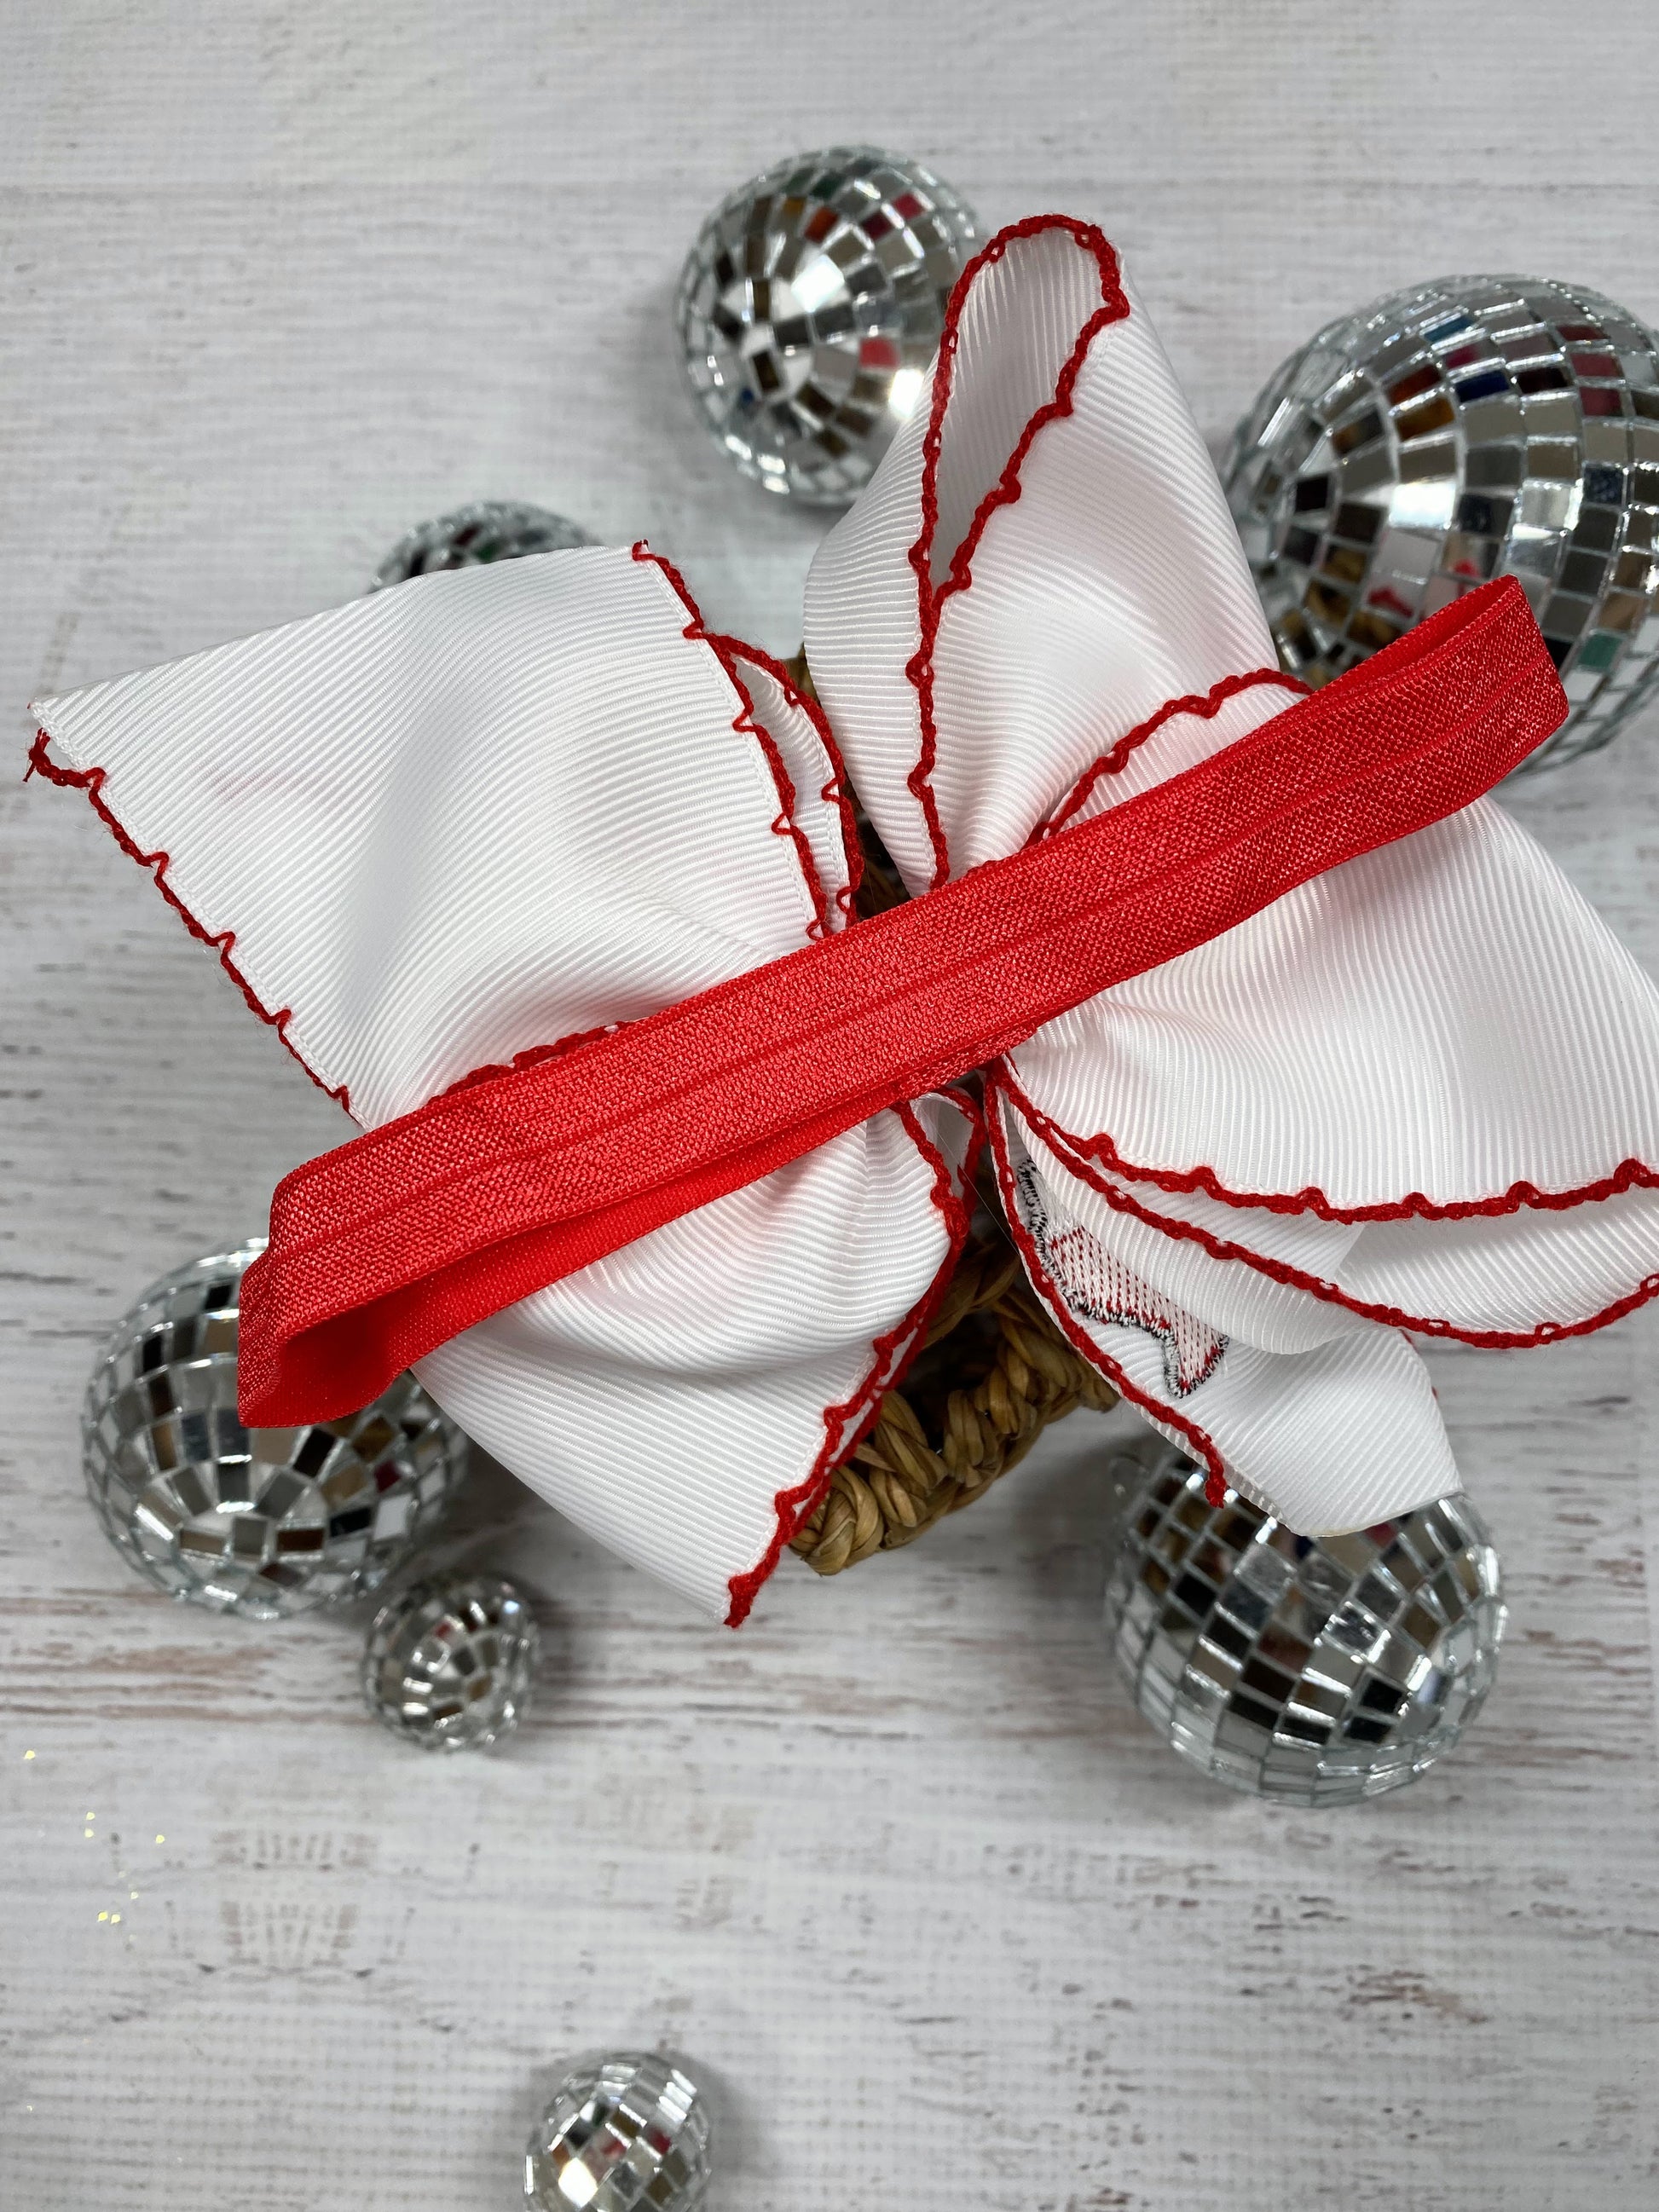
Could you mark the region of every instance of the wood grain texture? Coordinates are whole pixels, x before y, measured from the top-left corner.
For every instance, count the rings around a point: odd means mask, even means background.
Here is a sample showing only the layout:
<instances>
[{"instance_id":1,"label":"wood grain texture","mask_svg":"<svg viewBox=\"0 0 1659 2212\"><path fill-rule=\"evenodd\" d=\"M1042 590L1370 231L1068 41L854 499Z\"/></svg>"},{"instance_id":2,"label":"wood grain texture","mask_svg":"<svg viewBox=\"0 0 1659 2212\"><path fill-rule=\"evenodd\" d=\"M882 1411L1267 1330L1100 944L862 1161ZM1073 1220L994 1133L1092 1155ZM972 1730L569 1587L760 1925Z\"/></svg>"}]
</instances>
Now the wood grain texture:
<instances>
[{"instance_id":1,"label":"wood grain texture","mask_svg":"<svg viewBox=\"0 0 1659 2212\"><path fill-rule=\"evenodd\" d=\"M1108 1426L1079 1415L988 1500L917 1547L823 1587L788 1563L740 1637L708 1631L486 1466L447 1549L519 1576L537 1595L551 1647L539 1711L500 1757L428 1762L380 1735L356 1704L360 1615L247 1632L171 1607L127 1577L82 1498L75 1413L96 1339L149 1278L257 1222L276 1176L339 1134L340 1121L72 795L0 781L0 2199L6 2206L477 2212L516 2202L518 2149L561 2056L628 2040L678 2048L713 2084L722 2141L713 2212L1294 2212L1329 2204L1638 2209L1659 2202L1654 1628L1659 1420L1652 1316L1537 1354L1431 1353L1462 1463L1508 1560L1514 1625L1498 1691L1463 1753L1413 1790L1358 1812L1299 1818L1212 1791L1162 1751L1109 1674L1097 1622ZM27 696L179 653L348 597L408 524L472 495L535 497L617 540L644 532L684 567L713 620L787 650L820 522L731 478L686 406L665 317L679 258L705 208L781 150L865 136L931 158L995 222L1054 205L1101 220L1122 246L1207 432L1219 439L1277 360L1324 317L1400 283L1458 268L1521 267L1588 282L1659 319L1650 149L1659 22L1650 7L1164 4L582 4L374 8L64 0L0 27L5 593L0 682L21 763ZM1519 796L1515 806L1650 966L1659 963L1659 722Z\"/></svg>"}]
</instances>

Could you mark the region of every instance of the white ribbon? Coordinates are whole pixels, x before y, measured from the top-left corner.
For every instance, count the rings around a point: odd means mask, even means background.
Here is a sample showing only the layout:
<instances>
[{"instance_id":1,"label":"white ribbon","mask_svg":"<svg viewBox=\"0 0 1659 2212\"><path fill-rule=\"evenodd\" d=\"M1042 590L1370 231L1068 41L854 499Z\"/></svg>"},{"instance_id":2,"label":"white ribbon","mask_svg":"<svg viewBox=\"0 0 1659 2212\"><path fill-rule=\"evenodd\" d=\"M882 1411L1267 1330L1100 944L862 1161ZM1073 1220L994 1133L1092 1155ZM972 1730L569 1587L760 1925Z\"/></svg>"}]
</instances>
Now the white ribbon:
<instances>
[{"instance_id":1,"label":"white ribbon","mask_svg":"<svg viewBox=\"0 0 1659 2212\"><path fill-rule=\"evenodd\" d=\"M1456 1486L1425 1370L1395 1321L1485 1341L1591 1327L1659 1285L1659 994L1532 841L1485 801L1431 830L1329 872L1220 938L1049 1023L992 1073L1000 1173L1035 1280L1076 1341L1164 1427L1221 1462L1239 1488L1310 1534L1371 1524ZM93 778L96 796L319 1079L373 1127L485 1066L668 1005L844 925L848 872L829 755L811 719L764 659L703 637L659 563L621 551L585 549L417 580L294 626L36 705L58 769ZM913 891L1015 848L1076 797L1081 819L1205 758L1291 702L1269 677L1122 743L1174 702L1272 667L1272 645L1206 452L1139 306L1093 336L1063 411L1031 438L1012 497L985 504L1103 300L1100 259L1075 226L1006 239L966 289L939 458L933 586L981 516L969 582L945 597L933 650L935 837L921 790L918 575L929 394L812 566L805 611L809 660L860 796ZM422 1380L471 1435L574 1520L708 1607L734 1618L908 1351L948 1266L968 1121L957 1101L934 1097L866 1125L466 1331L419 1363Z\"/></svg>"}]
</instances>

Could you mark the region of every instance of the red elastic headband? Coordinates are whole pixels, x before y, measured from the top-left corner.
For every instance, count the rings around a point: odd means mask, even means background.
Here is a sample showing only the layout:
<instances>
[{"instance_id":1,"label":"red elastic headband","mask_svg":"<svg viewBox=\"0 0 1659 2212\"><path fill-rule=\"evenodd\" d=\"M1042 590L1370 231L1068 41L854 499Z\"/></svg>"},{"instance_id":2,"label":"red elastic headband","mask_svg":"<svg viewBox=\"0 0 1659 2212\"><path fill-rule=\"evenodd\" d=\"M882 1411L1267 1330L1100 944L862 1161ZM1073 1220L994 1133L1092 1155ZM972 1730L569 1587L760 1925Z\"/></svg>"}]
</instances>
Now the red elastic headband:
<instances>
[{"instance_id":1,"label":"red elastic headband","mask_svg":"<svg viewBox=\"0 0 1659 2212\"><path fill-rule=\"evenodd\" d=\"M270 1246L242 1285L240 1413L249 1426L282 1426L346 1415L374 1398L404 1367L462 1330L694 1208L766 1175L886 1107L924 1095L1016 1045L1056 1016L1227 931L1309 878L1451 815L1488 790L1561 723L1567 702L1520 585L1504 578L1456 601L1356 669L1203 763L1079 825L1060 830L933 891L662 1011L512 1072L465 1084L293 1171L273 1194Z\"/></svg>"}]
</instances>

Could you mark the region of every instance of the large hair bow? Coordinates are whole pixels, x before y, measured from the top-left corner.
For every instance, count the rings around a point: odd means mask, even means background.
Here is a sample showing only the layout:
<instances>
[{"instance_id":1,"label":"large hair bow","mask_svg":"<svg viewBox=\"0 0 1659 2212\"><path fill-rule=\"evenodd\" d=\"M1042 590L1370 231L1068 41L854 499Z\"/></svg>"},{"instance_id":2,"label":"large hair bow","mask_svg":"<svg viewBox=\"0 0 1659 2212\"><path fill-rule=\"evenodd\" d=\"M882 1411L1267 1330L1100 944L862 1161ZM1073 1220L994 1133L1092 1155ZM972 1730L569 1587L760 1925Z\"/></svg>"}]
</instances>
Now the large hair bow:
<instances>
[{"instance_id":1,"label":"large hair bow","mask_svg":"<svg viewBox=\"0 0 1659 2212\"><path fill-rule=\"evenodd\" d=\"M805 636L821 709L765 654L706 629L676 572L648 550L580 550L418 580L280 630L40 704L36 766L78 785L363 1134L285 1179L243 1303L243 1417L276 1428L352 1411L407 1363L471 1435L592 1532L735 1622L918 1343L966 1231L977 1108L950 1082L977 1067L999 1187L1030 1277L1078 1348L1212 1472L1309 1533L1364 1526L1455 1486L1445 1435L1407 1329L1512 1346L1596 1328L1659 1290L1659 994L1538 848L1482 794L1559 721L1565 705L1518 585L1479 590L1311 699L1280 673L1212 466L1153 334L1097 230L1048 216L1004 231L964 273L924 402L811 570ZM911 902L853 924L859 858L836 739Z\"/></svg>"}]
</instances>

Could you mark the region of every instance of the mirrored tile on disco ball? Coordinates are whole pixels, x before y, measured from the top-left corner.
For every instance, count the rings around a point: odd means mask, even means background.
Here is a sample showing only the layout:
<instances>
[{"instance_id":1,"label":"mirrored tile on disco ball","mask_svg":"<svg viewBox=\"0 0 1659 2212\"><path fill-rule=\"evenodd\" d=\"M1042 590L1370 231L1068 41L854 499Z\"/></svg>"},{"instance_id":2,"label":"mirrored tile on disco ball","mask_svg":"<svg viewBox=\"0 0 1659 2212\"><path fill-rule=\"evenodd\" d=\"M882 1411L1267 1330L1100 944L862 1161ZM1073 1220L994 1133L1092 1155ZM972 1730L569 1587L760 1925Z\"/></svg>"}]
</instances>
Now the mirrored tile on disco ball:
<instances>
[{"instance_id":1,"label":"mirrored tile on disco ball","mask_svg":"<svg viewBox=\"0 0 1659 2212\"><path fill-rule=\"evenodd\" d=\"M177 1598L250 1619L271 1620L373 1590L434 1530L465 1475L467 1441L406 1373L367 1409L343 1419L280 1431L246 1431L236 1413L240 1278L265 1245L254 1238L235 1250L193 1261L150 1286L111 1334L88 1381L82 1409L83 1465L90 1498L106 1534L125 1559L152 1583Z\"/></svg>"},{"instance_id":2,"label":"mirrored tile on disco ball","mask_svg":"<svg viewBox=\"0 0 1659 2212\"><path fill-rule=\"evenodd\" d=\"M1285 666L1317 686L1471 588L1506 572L1521 580L1562 678L1571 718L1516 773L1559 763L1604 744L1659 686L1659 339L1600 294L1530 278L1488 276L1449 278L1390 296L1325 327L1274 374L1237 430L1224 469L1227 492Z\"/></svg>"},{"instance_id":3,"label":"mirrored tile on disco ball","mask_svg":"<svg viewBox=\"0 0 1659 2212\"><path fill-rule=\"evenodd\" d=\"M811 503L845 503L867 481L900 423L913 411L940 338L950 295L976 242L976 218L957 193L919 163L868 147L842 147L791 157L734 191L706 222L681 272L675 315L685 369L702 415L716 442L741 471L770 490Z\"/></svg>"},{"instance_id":4,"label":"mirrored tile on disco ball","mask_svg":"<svg viewBox=\"0 0 1659 2212\"><path fill-rule=\"evenodd\" d=\"M1206 1504L1204 1473L1172 1448L1163 1449L1127 1498L1106 1595L1107 1631L1142 1712L1187 1761L1239 1791L1313 1808L1354 1802L1407 1784L1453 1747L1479 1709L1493 1680L1505 1617L1498 1559L1474 1508L1460 1494L1357 1534L1314 1540L1297 1535L1231 1491L1218 1508Z\"/></svg>"},{"instance_id":5,"label":"mirrored tile on disco ball","mask_svg":"<svg viewBox=\"0 0 1659 2212\"><path fill-rule=\"evenodd\" d=\"M415 527L396 545L376 572L368 588L373 592L421 575L591 545L595 542L580 527L553 512L522 501L477 501Z\"/></svg>"},{"instance_id":6,"label":"mirrored tile on disco ball","mask_svg":"<svg viewBox=\"0 0 1659 2212\"><path fill-rule=\"evenodd\" d=\"M660 2054L617 2052L580 2061L561 2084L530 2138L526 2157L525 2203L537 2212L567 2212L567 2208L587 2207L590 2212L696 2212L703 2204L710 2176L710 2128L707 2104L688 2075Z\"/></svg>"},{"instance_id":7,"label":"mirrored tile on disco ball","mask_svg":"<svg viewBox=\"0 0 1659 2212\"><path fill-rule=\"evenodd\" d=\"M362 1689L371 1713L393 1733L424 1749L445 1751L486 1747L516 1727L527 1705L539 1648L539 1630L524 1598L509 1581L486 1576L445 1576L420 1580L393 1595L378 1612L367 1638L362 1673Z\"/></svg>"}]
</instances>

